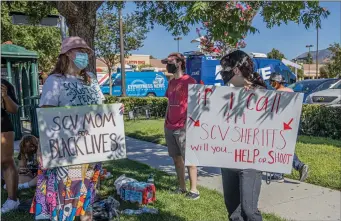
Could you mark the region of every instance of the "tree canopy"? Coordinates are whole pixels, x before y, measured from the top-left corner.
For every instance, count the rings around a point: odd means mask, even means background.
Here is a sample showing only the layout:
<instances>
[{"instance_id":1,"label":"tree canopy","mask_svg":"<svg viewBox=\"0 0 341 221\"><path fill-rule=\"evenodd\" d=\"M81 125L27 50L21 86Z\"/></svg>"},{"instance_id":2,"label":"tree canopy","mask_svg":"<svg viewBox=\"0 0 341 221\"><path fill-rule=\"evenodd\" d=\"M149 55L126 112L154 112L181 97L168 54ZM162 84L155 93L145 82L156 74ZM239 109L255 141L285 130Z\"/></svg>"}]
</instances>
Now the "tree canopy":
<instances>
[{"instance_id":1,"label":"tree canopy","mask_svg":"<svg viewBox=\"0 0 341 221\"><path fill-rule=\"evenodd\" d=\"M285 54L281 53L278 49L273 48L271 51L272 52L267 53L267 57L272 59L276 59L281 60L286 57L283 55Z\"/></svg>"},{"instance_id":2,"label":"tree canopy","mask_svg":"<svg viewBox=\"0 0 341 221\"><path fill-rule=\"evenodd\" d=\"M244 39L247 34L253 34L258 32L257 28L252 25L253 18L258 14L262 17L268 28L285 24L291 21L298 24L302 24L307 28L312 27L320 27L322 17L325 18L330 14L328 10L320 6L318 1L293 1L289 2L285 1L230 1L226 2L202 1L135 1L137 8L135 13L138 18L141 26L151 28L156 24L165 26L168 31L174 35L186 35L190 30L190 26L199 24L203 24L202 30L206 32L202 39L208 43L202 44L207 47L208 51L218 49L221 55L226 54L230 48L238 48L245 45ZM79 36L86 40L90 47L94 47L95 32L96 24L96 11L102 5L103 1L75 1L39 2L34 1L26 3L31 7L27 12L34 17L40 17L44 15L52 8L56 8L60 14L64 16L71 36ZM93 66L89 69L94 69L95 64L94 59L89 63ZM116 2L111 4L117 4L123 7L122 2Z\"/></svg>"},{"instance_id":3,"label":"tree canopy","mask_svg":"<svg viewBox=\"0 0 341 221\"><path fill-rule=\"evenodd\" d=\"M116 64L120 62L120 37L119 18L117 10L111 9L104 6L98 14L95 38L95 46L96 56L103 62L107 65L108 71L110 75L112 70L112 69ZM148 31L145 27L139 26L138 19L133 13L125 15L122 19L123 27L124 52L126 57L129 56L132 50L136 50L143 47L143 42L146 38L146 34ZM112 94L112 81L108 81L110 82L110 94Z\"/></svg>"},{"instance_id":4,"label":"tree canopy","mask_svg":"<svg viewBox=\"0 0 341 221\"><path fill-rule=\"evenodd\" d=\"M52 68L56 61L60 49L61 41L61 37L59 29L55 27L42 27L33 24L37 21L33 20L31 21L33 25L12 25L11 18L8 12L13 11L26 13L29 8L27 2L23 2L12 2L9 5L8 2L1 2L1 42L10 41L14 44L21 46L29 50L37 51L39 55L38 64L39 70L45 72L49 72ZM55 14L58 12L51 8L46 10L46 14ZM41 5L42 1L36 4ZM36 10L33 12L37 12L40 10Z\"/></svg>"},{"instance_id":5,"label":"tree canopy","mask_svg":"<svg viewBox=\"0 0 341 221\"><path fill-rule=\"evenodd\" d=\"M329 77L334 77L338 76L341 77L341 48L339 43L334 43L330 45L329 49L332 53L332 55L329 62L326 65L326 71Z\"/></svg>"},{"instance_id":6,"label":"tree canopy","mask_svg":"<svg viewBox=\"0 0 341 221\"><path fill-rule=\"evenodd\" d=\"M312 26L316 27L320 27L321 23L321 18L326 18L329 14L328 10L319 6L319 1L293 1L289 2L285 1L230 1L226 2L220 1L190 1L182 2L160 1L156 2L152 1L144 2L136 2L137 8L136 13L140 16L140 20L143 25L150 24L152 28L155 23L166 26L168 31L175 35L187 34L190 30L190 25L202 24L201 30L207 33L201 37L202 43L201 45L204 51L219 51L222 56L231 49L245 47L245 43L243 40L247 34L253 34L259 32L257 28L252 25L253 18L258 14L263 17L263 20L268 28L285 24L291 21L298 24L302 24L307 28Z\"/></svg>"}]
</instances>

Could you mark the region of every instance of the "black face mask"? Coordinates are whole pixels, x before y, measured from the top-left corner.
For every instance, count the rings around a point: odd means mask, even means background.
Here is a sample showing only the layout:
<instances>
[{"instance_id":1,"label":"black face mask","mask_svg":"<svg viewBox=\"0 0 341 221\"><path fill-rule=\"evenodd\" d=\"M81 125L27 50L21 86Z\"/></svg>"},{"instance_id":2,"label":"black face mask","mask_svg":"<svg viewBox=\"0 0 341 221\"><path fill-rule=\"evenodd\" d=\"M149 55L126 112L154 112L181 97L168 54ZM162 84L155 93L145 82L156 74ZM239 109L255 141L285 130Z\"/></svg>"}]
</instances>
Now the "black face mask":
<instances>
[{"instance_id":1,"label":"black face mask","mask_svg":"<svg viewBox=\"0 0 341 221\"><path fill-rule=\"evenodd\" d=\"M178 68L176 65L177 64L167 64L166 68L169 74L170 73L175 74L177 72Z\"/></svg>"},{"instance_id":2,"label":"black face mask","mask_svg":"<svg viewBox=\"0 0 341 221\"><path fill-rule=\"evenodd\" d=\"M221 71L221 73L220 73L222 78L225 85L235 76L235 74L233 70L229 71Z\"/></svg>"}]
</instances>

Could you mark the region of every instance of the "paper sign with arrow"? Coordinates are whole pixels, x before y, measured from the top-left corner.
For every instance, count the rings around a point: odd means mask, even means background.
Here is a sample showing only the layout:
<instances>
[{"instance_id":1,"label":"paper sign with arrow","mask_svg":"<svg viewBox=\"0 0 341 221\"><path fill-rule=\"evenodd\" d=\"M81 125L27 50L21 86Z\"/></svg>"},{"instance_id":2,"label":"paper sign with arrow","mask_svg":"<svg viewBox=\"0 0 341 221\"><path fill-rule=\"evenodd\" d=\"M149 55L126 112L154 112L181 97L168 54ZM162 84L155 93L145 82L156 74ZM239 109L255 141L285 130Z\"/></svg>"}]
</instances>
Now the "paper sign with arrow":
<instances>
[{"instance_id":1,"label":"paper sign with arrow","mask_svg":"<svg viewBox=\"0 0 341 221\"><path fill-rule=\"evenodd\" d=\"M198 85L190 85L188 89L188 103L186 133L186 148L185 165L188 166L192 165L199 166L242 169L252 169L277 173L291 173L293 159L300 120L303 101L303 94L297 93L266 90L245 90L238 87Z\"/></svg>"}]
</instances>

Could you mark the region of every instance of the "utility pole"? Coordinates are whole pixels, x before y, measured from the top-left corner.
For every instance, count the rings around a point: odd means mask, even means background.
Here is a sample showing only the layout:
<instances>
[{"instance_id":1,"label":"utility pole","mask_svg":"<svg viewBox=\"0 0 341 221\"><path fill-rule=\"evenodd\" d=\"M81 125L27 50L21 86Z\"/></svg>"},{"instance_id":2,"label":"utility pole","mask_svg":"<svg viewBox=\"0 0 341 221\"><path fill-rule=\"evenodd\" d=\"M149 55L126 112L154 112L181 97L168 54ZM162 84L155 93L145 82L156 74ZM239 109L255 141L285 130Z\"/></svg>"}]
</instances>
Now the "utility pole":
<instances>
[{"instance_id":1,"label":"utility pole","mask_svg":"<svg viewBox=\"0 0 341 221\"><path fill-rule=\"evenodd\" d=\"M177 41L177 51L180 52L179 43L180 40L182 40L182 37L175 37L174 40Z\"/></svg>"},{"instance_id":2,"label":"utility pole","mask_svg":"<svg viewBox=\"0 0 341 221\"><path fill-rule=\"evenodd\" d=\"M310 48L314 46L312 45L306 45L306 46L309 50L308 56L309 54L312 59L312 57L310 53ZM309 59L308 63L309 67L308 65L309 69L309 78L310 76L310 66L311 62ZM312 76L311 77L312 79Z\"/></svg>"},{"instance_id":3,"label":"utility pole","mask_svg":"<svg viewBox=\"0 0 341 221\"><path fill-rule=\"evenodd\" d=\"M125 60L124 56L125 52L124 51L123 30L122 12L122 8L120 6L119 11L119 22L120 40L120 51L121 69L121 95L122 97L126 97L126 84L125 67Z\"/></svg>"},{"instance_id":4,"label":"utility pole","mask_svg":"<svg viewBox=\"0 0 341 221\"><path fill-rule=\"evenodd\" d=\"M318 66L318 53L319 47L318 49L319 41L319 27L318 24L316 27L317 31L317 42L316 57L316 79L318 79L318 75L319 71Z\"/></svg>"}]
</instances>

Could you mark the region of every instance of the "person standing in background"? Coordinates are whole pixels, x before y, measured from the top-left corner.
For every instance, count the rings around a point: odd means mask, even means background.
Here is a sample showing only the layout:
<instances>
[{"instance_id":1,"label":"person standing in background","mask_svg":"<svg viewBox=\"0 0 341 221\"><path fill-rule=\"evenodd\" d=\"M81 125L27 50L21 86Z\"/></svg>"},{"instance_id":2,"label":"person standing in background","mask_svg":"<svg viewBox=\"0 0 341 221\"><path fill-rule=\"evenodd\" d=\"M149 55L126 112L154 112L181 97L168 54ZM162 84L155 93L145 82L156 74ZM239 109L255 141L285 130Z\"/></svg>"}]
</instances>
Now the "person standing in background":
<instances>
[{"instance_id":1,"label":"person standing in background","mask_svg":"<svg viewBox=\"0 0 341 221\"><path fill-rule=\"evenodd\" d=\"M8 113L15 114L17 113L19 108L14 89L13 85L6 80L1 78L1 172L4 178L8 193L8 198L1 208L1 214L3 214L11 211L17 209L20 203L17 197L18 179L18 174L16 166L14 160L14 129Z\"/></svg>"},{"instance_id":2,"label":"person standing in background","mask_svg":"<svg viewBox=\"0 0 341 221\"><path fill-rule=\"evenodd\" d=\"M196 200L200 198L200 194L197 188L197 166L189 166L188 170L190 182L190 191L187 192L185 180L185 167L184 162L185 160L186 136L187 102L188 98L188 84L196 84L195 79L185 73L185 57L179 53L171 53L168 57L162 60L162 63L168 65L166 66L168 73L174 74L174 78L170 81L166 92L166 96L168 99L168 103L165 120L165 137L168 149L169 155L173 159L179 183L179 186L174 193L181 194L185 194L188 199Z\"/></svg>"},{"instance_id":3,"label":"person standing in background","mask_svg":"<svg viewBox=\"0 0 341 221\"><path fill-rule=\"evenodd\" d=\"M281 74L277 73L272 73L270 76L270 81L271 85L276 91L293 92L294 92L291 88L285 87L284 84L286 83L285 80ZM308 165L307 165L300 161L300 160L296 154L297 153L294 153L293 164L294 165L292 165L295 170L299 172L300 176L300 181L303 182L307 179L308 175L309 169ZM284 182L284 175L282 174L276 173L271 176L271 180L279 182Z\"/></svg>"}]
</instances>

